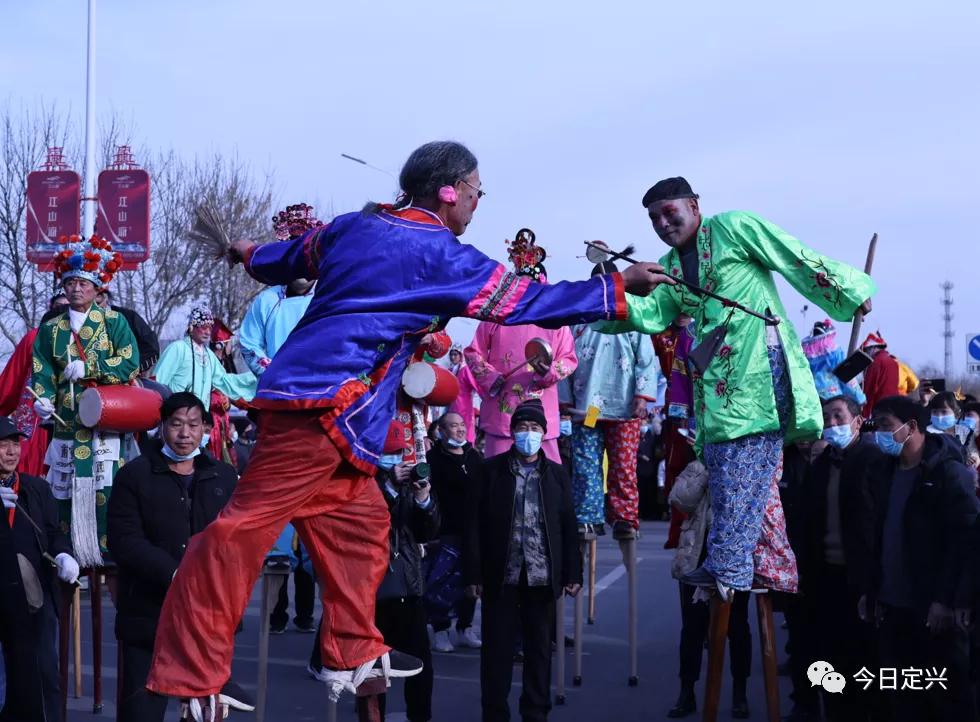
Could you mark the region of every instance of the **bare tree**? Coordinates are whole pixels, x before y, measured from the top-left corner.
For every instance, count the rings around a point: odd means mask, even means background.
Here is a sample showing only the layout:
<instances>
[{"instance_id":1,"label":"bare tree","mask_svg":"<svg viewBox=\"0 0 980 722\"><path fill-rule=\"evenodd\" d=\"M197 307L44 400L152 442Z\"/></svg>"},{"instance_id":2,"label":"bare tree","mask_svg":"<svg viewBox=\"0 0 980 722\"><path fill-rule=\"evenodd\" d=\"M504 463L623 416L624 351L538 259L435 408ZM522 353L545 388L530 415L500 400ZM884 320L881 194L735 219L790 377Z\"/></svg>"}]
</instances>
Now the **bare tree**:
<instances>
[{"instance_id":1,"label":"bare tree","mask_svg":"<svg viewBox=\"0 0 980 722\"><path fill-rule=\"evenodd\" d=\"M0 332L11 345L16 344L30 328L34 327L47 308L47 302L53 287L52 274L39 272L26 258L25 219L27 174L41 166L49 146L67 147L70 158L71 133L70 114L53 106L38 105L34 108L14 108L6 103L0 109L0 293L5 301L0 306Z\"/></svg>"}]
</instances>

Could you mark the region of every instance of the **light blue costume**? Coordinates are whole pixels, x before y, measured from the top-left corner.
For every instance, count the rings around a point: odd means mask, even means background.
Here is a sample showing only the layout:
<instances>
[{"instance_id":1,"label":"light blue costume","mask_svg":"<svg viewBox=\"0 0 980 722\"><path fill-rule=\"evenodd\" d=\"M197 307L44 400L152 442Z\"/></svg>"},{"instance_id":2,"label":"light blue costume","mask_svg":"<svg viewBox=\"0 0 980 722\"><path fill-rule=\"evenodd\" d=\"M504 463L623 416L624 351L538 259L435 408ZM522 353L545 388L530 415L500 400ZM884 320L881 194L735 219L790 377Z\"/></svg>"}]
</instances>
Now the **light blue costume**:
<instances>
[{"instance_id":1,"label":"light blue costume","mask_svg":"<svg viewBox=\"0 0 980 722\"><path fill-rule=\"evenodd\" d=\"M207 347L194 344L188 336L172 342L163 352L155 367L155 379L175 393L187 391L194 393L203 403L206 409L210 408L212 389L218 389L233 401L238 400L250 401L256 393L257 378L250 372L233 374L227 372L213 352Z\"/></svg>"},{"instance_id":2,"label":"light blue costume","mask_svg":"<svg viewBox=\"0 0 980 722\"><path fill-rule=\"evenodd\" d=\"M274 286L263 291L255 298L243 319L239 333L239 341L243 357L253 373L257 376L262 374L286 339L302 318L313 299L313 291L301 296L287 296L285 286Z\"/></svg>"},{"instance_id":3,"label":"light blue costume","mask_svg":"<svg viewBox=\"0 0 980 722\"><path fill-rule=\"evenodd\" d=\"M562 381L559 390L560 404L572 406L576 422L573 433L573 496L579 524L600 524L604 522L602 463L604 450L609 453L610 522L627 521L635 525L637 496L636 457L640 434L640 421L633 418L633 400L638 396L652 401L656 399L659 373L652 342L649 336L636 332L609 335L598 332L589 325L576 325L571 328L578 365L572 376ZM600 422L593 429L580 424L589 406L598 407Z\"/></svg>"}]
</instances>

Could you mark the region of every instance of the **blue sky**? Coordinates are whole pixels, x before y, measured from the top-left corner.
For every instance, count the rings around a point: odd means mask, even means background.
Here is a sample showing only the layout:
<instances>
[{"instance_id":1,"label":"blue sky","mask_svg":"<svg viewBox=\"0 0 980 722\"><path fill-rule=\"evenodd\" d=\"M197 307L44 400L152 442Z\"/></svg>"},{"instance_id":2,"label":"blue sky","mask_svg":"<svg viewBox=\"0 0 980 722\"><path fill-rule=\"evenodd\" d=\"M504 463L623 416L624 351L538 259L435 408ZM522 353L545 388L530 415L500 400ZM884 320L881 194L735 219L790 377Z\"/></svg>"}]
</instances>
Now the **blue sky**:
<instances>
[{"instance_id":1,"label":"blue sky","mask_svg":"<svg viewBox=\"0 0 980 722\"><path fill-rule=\"evenodd\" d=\"M880 329L898 355L913 364L942 362L940 283L949 278L956 286L954 369L963 371L966 332L980 332L980 257L974 231L980 102L975 34L980 24L980 2L940 2L925 6L899 2L754 3L400 2L345 3L171 0L165 3L100 0L98 8L98 100L100 113L113 110L132 121L149 147L174 147L186 155L235 151L259 170L274 169L282 202L314 201L339 213L394 194L391 178L339 158L344 151L396 173L409 151L426 140L451 137L467 143L479 156L486 197L464 240L503 260L505 239L522 226L532 227L549 253L549 273L556 278L584 278L591 266L581 258L583 238L601 238L615 245L636 244L642 258L657 259L665 249L652 232L639 201L648 186L663 176L685 175L700 194L706 213L736 208L756 211L828 255L862 266L870 234L881 234L875 272L880 288L869 324ZM0 24L9 29L0 50L0 99L17 103L55 102L84 113L85 1L48 0L29 2L0 2ZM822 315L812 307L803 328L801 298L782 285L789 316L801 331Z\"/></svg>"}]
</instances>

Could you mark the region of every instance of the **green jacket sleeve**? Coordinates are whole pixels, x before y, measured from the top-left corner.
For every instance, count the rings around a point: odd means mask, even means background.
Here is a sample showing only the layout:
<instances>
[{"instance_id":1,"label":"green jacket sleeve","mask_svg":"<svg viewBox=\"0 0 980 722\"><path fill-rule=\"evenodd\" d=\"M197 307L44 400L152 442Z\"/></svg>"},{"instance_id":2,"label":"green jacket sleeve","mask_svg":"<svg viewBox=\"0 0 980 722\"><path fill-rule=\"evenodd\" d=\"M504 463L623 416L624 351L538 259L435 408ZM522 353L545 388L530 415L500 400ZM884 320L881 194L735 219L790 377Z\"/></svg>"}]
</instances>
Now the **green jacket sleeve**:
<instances>
[{"instance_id":1,"label":"green jacket sleeve","mask_svg":"<svg viewBox=\"0 0 980 722\"><path fill-rule=\"evenodd\" d=\"M135 337L126 319L118 314L113 318L106 318L106 329L114 356L110 356L99 353L89 355L86 371L86 378L91 378L101 384L112 384L125 383L135 378L139 369L140 359Z\"/></svg>"},{"instance_id":2,"label":"green jacket sleeve","mask_svg":"<svg viewBox=\"0 0 980 722\"><path fill-rule=\"evenodd\" d=\"M227 395L233 401L240 400L251 401L257 389L257 378L250 370L244 373L232 374L226 372L217 357L209 350L208 355L212 370L212 387Z\"/></svg>"},{"instance_id":3,"label":"green jacket sleeve","mask_svg":"<svg viewBox=\"0 0 980 722\"><path fill-rule=\"evenodd\" d=\"M57 388L57 374L53 365L52 335L43 325L35 338L33 348L32 369L33 367L32 384L33 390L40 396L56 404Z\"/></svg>"},{"instance_id":4,"label":"green jacket sleeve","mask_svg":"<svg viewBox=\"0 0 980 722\"><path fill-rule=\"evenodd\" d=\"M749 212L734 212L724 215L722 222L728 229L733 239L751 258L770 270L781 274L798 292L821 308L835 320L841 322L850 321L862 303L876 293L876 287L870 276L848 265L828 258L809 248L774 224Z\"/></svg>"},{"instance_id":5,"label":"green jacket sleeve","mask_svg":"<svg viewBox=\"0 0 980 722\"><path fill-rule=\"evenodd\" d=\"M604 322L594 326L598 332L608 334L616 334L633 331L649 334L659 333L666 329L681 311L671 285L661 284L656 287L652 293L644 297L626 293L628 320Z\"/></svg>"},{"instance_id":6,"label":"green jacket sleeve","mask_svg":"<svg viewBox=\"0 0 980 722\"><path fill-rule=\"evenodd\" d=\"M185 350L189 347L181 340L177 340L167 346L162 353L155 366L154 375L157 382L169 388L174 392L187 390L178 386L177 377L180 369L185 362Z\"/></svg>"}]
</instances>

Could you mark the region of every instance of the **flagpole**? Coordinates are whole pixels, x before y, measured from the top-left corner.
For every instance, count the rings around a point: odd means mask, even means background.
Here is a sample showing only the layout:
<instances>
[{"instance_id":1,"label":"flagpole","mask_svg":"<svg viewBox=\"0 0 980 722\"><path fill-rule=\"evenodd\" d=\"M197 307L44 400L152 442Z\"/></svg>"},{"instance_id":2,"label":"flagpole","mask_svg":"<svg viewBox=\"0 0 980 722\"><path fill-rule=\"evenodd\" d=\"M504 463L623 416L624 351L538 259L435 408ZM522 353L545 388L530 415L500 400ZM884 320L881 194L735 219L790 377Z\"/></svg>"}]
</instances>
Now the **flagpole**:
<instances>
[{"instance_id":1,"label":"flagpole","mask_svg":"<svg viewBox=\"0 0 980 722\"><path fill-rule=\"evenodd\" d=\"M87 237L94 232L94 227L96 206L95 139L95 44L96 0L88 0L86 99L84 179L82 236Z\"/></svg>"}]
</instances>

